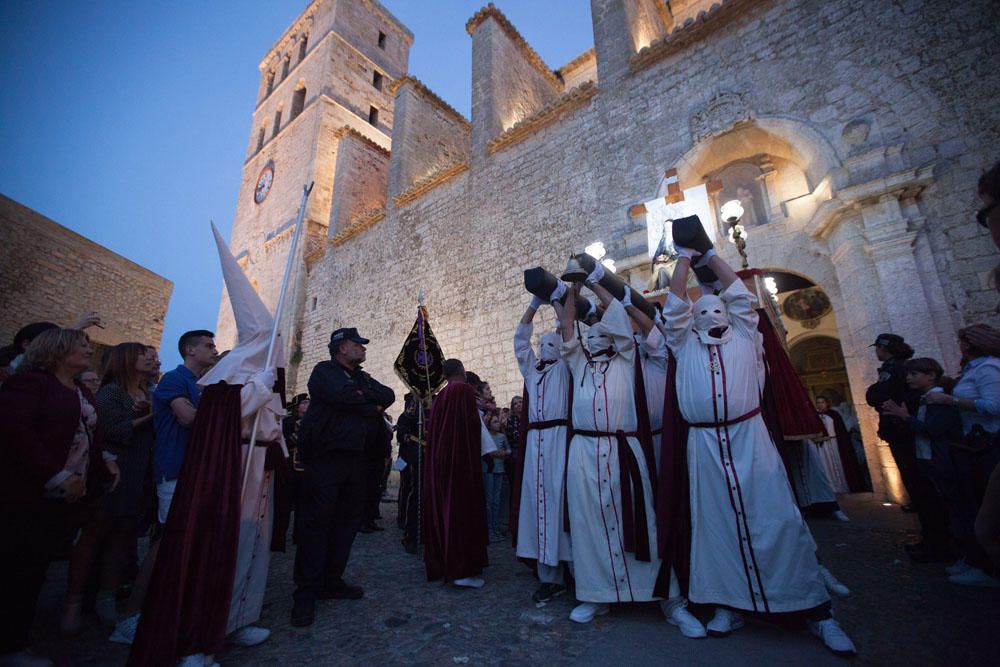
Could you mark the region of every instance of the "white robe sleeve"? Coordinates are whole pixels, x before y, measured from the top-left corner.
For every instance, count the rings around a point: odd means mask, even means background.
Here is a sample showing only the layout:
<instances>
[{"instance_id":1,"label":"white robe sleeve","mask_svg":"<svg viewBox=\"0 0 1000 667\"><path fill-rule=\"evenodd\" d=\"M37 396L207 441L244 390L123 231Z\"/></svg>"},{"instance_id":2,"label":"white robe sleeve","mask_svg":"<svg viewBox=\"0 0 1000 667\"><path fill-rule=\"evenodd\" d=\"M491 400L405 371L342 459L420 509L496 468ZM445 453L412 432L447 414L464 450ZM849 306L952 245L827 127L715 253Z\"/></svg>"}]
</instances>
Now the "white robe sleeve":
<instances>
[{"instance_id":1,"label":"white robe sleeve","mask_svg":"<svg viewBox=\"0 0 1000 667\"><path fill-rule=\"evenodd\" d=\"M663 315L665 323L665 341L668 347L676 354L685 343L693 328L693 304L687 299L682 299L672 293L668 293L664 308Z\"/></svg>"},{"instance_id":2,"label":"white robe sleeve","mask_svg":"<svg viewBox=\"0 0 1000 667\"><path fill-rule=\"evenodd\" d=\"M757 299L746 287L742 280L738 279L719 295L726 306L732 329L741 336L759 339L760 335L757 328L759 316L756 311Z\"/></svg>"},{"instance_id":3,"label":"white robe sleeve","mask_svg":"<svg viewBox=\"0 0 1000 667\"><path fill-rule=\"evenodd\" d=\"M529 324L519 323L515 329L514 340L514 347L515 353L522 376L526 379L530 376L531 371L535 366L537 362L536 356L531 346L531 338L533 331L533 325Z\"/></svg>"},{"instance_id":4,"label":"white robe sleeve","mask_svg":"<svg viewBox=\"0 0 1000 667\"><path fill-rule=\"evenodd\" d=\"M496 444L491 434L482 419L480 419L481 427L481 455L487 455L497 450Z\"/></svg>"},{"instance_id":5,"label":"white robe sleeve","mask_svg":"<svg viewBox=\"0 0 1000 667\"><path fill-rule=\"evenodd\" d=\"M645 354L644 362L665 370L667 362L667 354L666 341L658 327L653 326L646 338L642 342L642 349Z\"/></svg>"},{"instance_id":6,"label":"white robe sleeve","mask_svg":"<svg viewBox=\"0 0 1000 667\"><path fill-rule=\"evenodd\" d=\"M269 402L274 394L271 387L265 386L256 379L256 376L252 376L243 386L241 390L241 417L246 418L251 417L259 410Z\"/></svg>"},{"instance_id":7,"label":"white robe sleeve","mask_svg":"<svg viewBox=\"0 0 1000 667\"><path fill-rule=\"evenodd\" d=\"M607 307L601 321L606 326L609 333L614 338L616 354L631 362L636 351L636 347L630 319L624 306L620 301L614 300Z\"/></svg>"}]
</instances>

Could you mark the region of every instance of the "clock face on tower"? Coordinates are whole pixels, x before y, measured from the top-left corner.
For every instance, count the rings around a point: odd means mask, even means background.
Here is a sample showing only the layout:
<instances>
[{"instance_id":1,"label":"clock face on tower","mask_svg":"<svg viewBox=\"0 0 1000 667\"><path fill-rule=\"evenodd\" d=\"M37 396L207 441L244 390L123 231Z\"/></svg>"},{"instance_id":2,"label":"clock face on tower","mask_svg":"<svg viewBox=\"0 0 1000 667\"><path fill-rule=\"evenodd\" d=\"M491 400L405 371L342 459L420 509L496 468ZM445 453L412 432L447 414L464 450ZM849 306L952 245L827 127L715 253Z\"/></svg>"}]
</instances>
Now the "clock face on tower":
<instances>
[{"instance_id":1,"label":"clock face on tower","mask_svg":"<svg viewBox=\"0 0 1000 667\"><path fill-rule=\"evenodd\" d=\"M267 197L273 183L274 173L274 165L270 163L262 169L255 184L253 197L256 204L261 204Z\"/></svg>"}]
</instances>

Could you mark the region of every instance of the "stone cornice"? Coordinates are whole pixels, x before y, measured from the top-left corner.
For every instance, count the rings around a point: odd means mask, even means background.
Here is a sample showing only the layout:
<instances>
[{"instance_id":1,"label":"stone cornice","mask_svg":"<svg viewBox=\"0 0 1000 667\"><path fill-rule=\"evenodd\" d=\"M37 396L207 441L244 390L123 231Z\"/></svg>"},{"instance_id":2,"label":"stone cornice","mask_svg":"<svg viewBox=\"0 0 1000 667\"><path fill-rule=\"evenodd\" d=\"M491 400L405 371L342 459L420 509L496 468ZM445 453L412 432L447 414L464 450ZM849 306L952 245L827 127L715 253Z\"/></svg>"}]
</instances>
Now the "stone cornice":
<instances>
[{"instance_id":1,"label":"stone cornice","mask_svg":"<svg viewBox=\"0 0 1000 667\"><path fill-rule=\"evenodd\" d=\"M554 72L546 65L542 59L527 42L505 16L492 2L485 7L481 9L469 19L466 25L467 33L471 36L477 27L489 18L493 18L521 52L532 66L556 89L561 89L561 83Z\"/></svg>"},{"instance_id":2,"label":"stone cornice","mask_svg":"<svg viewBox=\"0 0 1000 667\"><path fill-rule=\"evenodd\" d=\"M570 72L596 59L596 49L591 48L577 56L556 71L557 76L563 76L568 72Z\"/></svg>"},{"instance_id":3,"label":"stone cornice","mask_svg":"<svg viewBox=\"0 0 1000 667\"><path fill-rule=\"evenodd\" d=\"M333 134L334 138L340 140L349 135L359 141L365 146L373 150L386 157L390 156L390 151L381 146L352 127L345 125L336 130Z\"/></svg>"},{"instance_id":4,"label":"stone cornice","mask_svg":"<svg viewBox=\"0 0 1000 667\"><path fill-rule=\"evenodd\" d=\"M534 113L518 122L506 131L488 142L488 150L492 154L521 141L554 121L562 114L585 104L595 95L598 89L594 81L586 81Z\"/></svg>"},{"instance_id":5,"label":"stone cornice","mask_svg":"<svg viewBox=\"0 0 1000 667\"><path fill-rule=\"evenodd\" d=\"M392 198L395 206L400 207L415 200L456 176L468 170L470 164L465 161L457 161L440 168L414 183L409 189Z\"/></svg>"},{"instance_id":6,"label":"stone cornice","mask_svg":"<svg viewBox=\"0 0 1000 667\"><path fill-rule=\"evenodd\" d=\"M629 59L630 69L634 72L647 67L708 34L723 24L725 20L737 15L751 6L766 0L720 0L708 10L699 12L696 18L689 18L680 26L675 27L673 31L643 48Z\"/></svg>"},{"instance_id":7,"label":"stone cornice","mask_svg":"<svg viewBox=\"0 0 1000 667\"><path fill-rule=\"evenodd\" d=\"M887 195L896 197L901 199L915 197L926 187L933 182L934 163L917 168L907 169L865 182L848 186L836 192L832 198L821 203L807 225L810 235L814 238L827 238L847 210L859 210L863 207L877 202Z\"/></svg>"},{"instance_id":8,"label":"stone cornice","mask_svg":"<svg viewBox=\"0 0 1000 667\"><path fill-rule=\"evenodd\" d=\"M395 96L402 87L406 84L410 84L415 90L419 92L429 101L441 110L448 114L465 127L471 127L471 122L445 101L437 95L418 79L408 74L393 82L389 87L389 92Z\"/></svg>"},{"instance_id":9,"label":"stone cornice","mask_svg":"<svg viewBox=\"0 0 1000 667\"><path fill-rule=\"evenodd\" d=\"M355 219L342 231L332 236L329 240L330 245L335 247L341 245L348 240L367 228L384 219L386 211L382 208L367 211Z\"/></svg>"}]
</instances>

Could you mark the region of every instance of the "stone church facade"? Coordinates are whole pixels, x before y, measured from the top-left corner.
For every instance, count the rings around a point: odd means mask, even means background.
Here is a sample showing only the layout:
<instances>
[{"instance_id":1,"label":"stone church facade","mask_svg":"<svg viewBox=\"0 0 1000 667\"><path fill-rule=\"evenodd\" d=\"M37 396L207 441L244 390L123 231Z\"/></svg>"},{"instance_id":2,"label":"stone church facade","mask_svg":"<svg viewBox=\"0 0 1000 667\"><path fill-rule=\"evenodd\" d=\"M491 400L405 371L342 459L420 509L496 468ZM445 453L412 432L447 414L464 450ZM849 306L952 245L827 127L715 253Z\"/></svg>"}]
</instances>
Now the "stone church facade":
<instances>
[{"instance_id":1,"label":"stone church facade","mask_svg":"<svg viewBox=\"0 0 1000 667\"><path fill-rule=\"evenodd\" d=\"M821 331L839 345L844 375L859 417L876 492L901 498L895 463L875 434L875 415L864 403L864 389L876 376L878 363L868 345L884 330L902 334L922 356L936 357L953 373L959 364L955 330L973 322L997 323L997 295L989 280L997 252L974 221L976 180L1000 155L1000 79L996 72L1000 46L991 31L1000 19L1000 6L987 0L714 0L590 0L595 47L555 71L546 65L497 7L486 6L467 21L472 57L472 119L464 118L406 71L412 33L374 0L314 0L265 56L231 245L267 303L275 304L303 184L315 181L283 325L292 382L302 391L312 366L327 357L327 337L338 326L356 326L371 339L366 368L402 392L391 366L414 317L418 291L426 292L431 324L445 352L489 380L500 401L519 393L521 383L510 345L514 328L527 303L521 271L540 264L559 274L568 256L601 239L627 279L641 287L649 276L643 203L657 198L666 171L674 168L683 189L708 182L714 207L731 196L746 200L749 265L802 278L826 294L833 309L818 330L795 329L802 342ZM235 337L224 294L219 323L220 347ZM739 259L723 234L718 248L731 263ZM537 329L552 325L552 314L542 313Z\"/></svg>"}]
</instances>

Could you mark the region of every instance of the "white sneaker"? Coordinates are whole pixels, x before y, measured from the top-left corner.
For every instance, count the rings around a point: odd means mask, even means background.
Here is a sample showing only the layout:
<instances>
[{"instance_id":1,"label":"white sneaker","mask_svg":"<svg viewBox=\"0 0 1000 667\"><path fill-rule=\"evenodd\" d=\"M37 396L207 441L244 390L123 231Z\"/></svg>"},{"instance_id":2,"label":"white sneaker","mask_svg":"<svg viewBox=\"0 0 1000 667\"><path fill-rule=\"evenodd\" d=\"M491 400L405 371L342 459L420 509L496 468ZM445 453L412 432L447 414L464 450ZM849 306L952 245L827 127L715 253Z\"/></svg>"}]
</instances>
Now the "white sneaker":
<instances>
[{"instance_id":1,"label":"white sneaker","mask_svg":"<svg viewBox=\"0 0 1000 667\"><path fill-rule=\"evenodd\" d=\"M182 657L178 663L178 667L205 667L206 657L205 653L197 653Z\"/></svg>"},{"instance_id":2,"label":"white sneaker","mask_svg":"<svg viewBox=\"0 0 1000 667\"><path fill-rule=\"evenodd\" d=\"M950 576L949 579L952 583L968 586L974 586L990 588L1000 588L1000 580L975 567L970 567L961 573Z\"/></svg>"},{"instance_id":3,"label":"white sneaker","mask_svg":"<svg viewBox=\"0 0 1000 667\"><path fill-rule=\"evenodd\" d=\"M105 627L115 627L118 622L118 615L114 591L100 590L97 594L94 606L94 610L100 621Z\"/></svg>"},{"instance_id":4,"label":"white sneaker","mask_svg":"<svg viewBox=\"0 0 1000 667\"><path fill-rule=\"evenodd\" d=\"M55 664L51 660L34 654L29 650L25 649L17 652L0 655L0 666L7 667L51 667Z\"/></svg>"},{"instance_id":5,"label":"white sneaker","mask_svg":"<svg viewBox=\"0 0 1000 667\"><path fill-rule=\"evenodd\" d=\"M609 610L609 605L604 603L598 603L584 602L573 609L569 617L571 621L582 624L591 622L595 616L608 614Z\"/></svg>"},{"instance_id":6,"label":"white sneaker","mask_svg":"<svg viewBox=\"0 0 1000 667\"><path fill-rule=\"evenodd\" d=\"M834 618L828 618L821 621L809 623L810 631L815 635L821 639L829 650L838 656L851 657L856 655L856 649L853 643L840 627Z\"/></svg>"},{"instance_id":7,"label":"white sneaker","mask_svg":"<svg viewBox=\"0 0 1000 667\"><path fill-rule=\"evenodd\" d=\"M961 574L972 568L963 558L957 560L953 564L946 567L945 570L948 575L956 575Z\"/></svg>"},{"instance_id":8,"label":"white sneaker","mask_svg":"<svg viewBox=\"0 0 1000 667\"><path fill-rule=\"evenodd\" d=\"M131 645L134 641L140 616L140 613L135 613L118 623L109 637L109 641L116 643Z\"/></svg>"},{"instance_id":9,"label":"white sneaker","mask_svg":"<svg viewBox=\"0 0 1000 667\"><path fill-rule=\"evenodd\" d=\"M819 568L820 577L828 591L829 592L841 597L849 596L851 593L850 589L836 578L826 567L820 565Z\"/></svg>"},{"instance_id":10,"label":"white sneaker","mask_svg":"<svg viewBox=\"0 0 1000 667\"><path fill-rule=\"evenodd\" d=\"M718 607L707 626L707 635L715 637L726 637L733 631L743 627L744 622L741 614L726 608Z\"/></svg>"},{"instance_id":11,"label":"white sneaker","mask_svg":"<svg viewBox=\"0 0 1000 667\"><path fill-rule=\"evenodd\" d=\"M262 643L268 639L271 633L270 629L249 625L238 629L231 634L226 638L226 642L232 645L246 647L255 646Z\"/></svg>"},{"instance_id":12,"label":"white sneaker","mask_svg":"<svg viewBox=\"0 0 1000 667\"><path fill-rule=\"evenodd\" d=\"M478 589L483 587L485 583L484 579L480 577L467 577L465 578L457 579L453 581L454 586L472 588Z\"/></svg>"},{"instance_id":13,"label":"white sneaker","mask_svg":"<svg viewBox=\"0 0 1000 667\"><path fill-rule=\"evenodd\" d=\"M682 599L679 603L671 603L671 601L661 601L661 608L666 614L668 623L678 627L684 636L690 638L702 638L706 637L707 633L705 628L698 619L693 616L687 609L687 601ZM667 614L668 607L670 610Z\"/></svg>"},{"instance_id":14,"label":"white sneaker","mask_svg":"<svg viewBox=\"0 0 1000 667\"><path fill-rule=\"evenodd\" d=\"M838 509L831 514L832 518L836 519L837 521L846 522L850 521L849 517L841 510Z\"/></svg>"}]
</instances>

